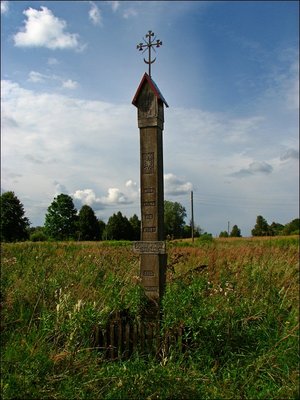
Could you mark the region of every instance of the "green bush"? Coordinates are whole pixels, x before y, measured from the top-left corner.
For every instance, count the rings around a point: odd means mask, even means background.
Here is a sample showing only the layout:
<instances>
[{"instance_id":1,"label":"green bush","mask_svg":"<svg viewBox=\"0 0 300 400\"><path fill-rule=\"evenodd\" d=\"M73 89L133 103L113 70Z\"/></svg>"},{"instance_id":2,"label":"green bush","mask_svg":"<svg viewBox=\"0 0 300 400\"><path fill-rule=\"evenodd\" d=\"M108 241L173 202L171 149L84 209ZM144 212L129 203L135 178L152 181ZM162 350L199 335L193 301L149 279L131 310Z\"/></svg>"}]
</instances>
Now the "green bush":
<instances>
[{"instance_id":1,"label":"green bush","mask_svg":"<svg viewBox=\"0 0 300 400\"><path fill-rule=\"evenodd\" d=\"M40 242L47 241L48 239L47 235L43 232L42 231L39 231L35 232L30 235L30 239L29 240L33 242Z\"/></svg>"}]
</instances>

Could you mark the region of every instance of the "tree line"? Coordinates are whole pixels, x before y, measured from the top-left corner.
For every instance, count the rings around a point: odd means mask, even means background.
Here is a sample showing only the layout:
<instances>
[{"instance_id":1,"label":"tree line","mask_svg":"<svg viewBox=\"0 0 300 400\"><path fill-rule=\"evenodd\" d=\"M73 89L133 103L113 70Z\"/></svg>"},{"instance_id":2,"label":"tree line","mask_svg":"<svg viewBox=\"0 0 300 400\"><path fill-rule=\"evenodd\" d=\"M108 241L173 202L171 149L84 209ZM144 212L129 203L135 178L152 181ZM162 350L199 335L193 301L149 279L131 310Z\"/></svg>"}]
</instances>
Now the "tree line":
<instances>
[{"instance_id":1,"label":"tree line","mask_svg":"<svg viewBox=\"0 0 300 400\"><path fill-rule=\"evenodd\" d=\"M265 218L259 214L256 219L256 223L254 227L251 231L252 236L276 236L299 235L300 231L299 232L300 226L300 222L299 218L294 219L290 222L284 225L276 222L273 222L269 225ZM237 225L234 225L230 233L226 231L222 231L218 237L242 237L241 232Z\"/></svg>"},{"instance_id":2,"label":"tree line","mask_svg":"<svg viewBox=\"0 0 300 400\"><path fill-rule=\"evenodd\" d=\"M44 226L30 227L30 221L25 215L24 207L14 192L10 191L0 195L1 225L1 242L12 242L26 240L36 241L57 240L78 240L82 241L105 240L140 240L141 222L136 214L129 219L120 212L114 213L106 223L96 217L93 208L84 204L78 212L75 208L72 197L66 194L58 194L47 209ZM191 225L185 224L186 210L180 203L164 200L164 225L166 238L191 238ZM256 223L252 231L252 236L267 236L299 234L299 218L294 220L285 225L273 222L270 226L262 216L257 216ZM242 237L241 232L237 225L234 225L230 233L225 231L220 233L219 237ZM203 231L200 227L194 227L194 237L205 236L213 236Z\"/></svg>"},{"instance_id":3,"label":"tree line","mask_svg":"<svg viewBox=\"0 0 300 400\"><path fill-rule=\"evenodd\" d=\"M94 240L140 240L141 222L136 214L129 218L129 219L120 212L114 213L108 220L107 224L96 217L93 209L87 205L83 205L78 213L74 205L72 197L66 194L60 194L56 196L48 208L46 213L44 226L34 227L30 227L30 222L25 215L24 206L17 197L14 192L6 192L1 195L1 241L11 242L22 240L40 241L51 240L79 240L83 241ZM176 202L164 201L164 218L165 232L166 236L174 238L191 237L190 226L185 225L186 212L185 208L180 204ZM200 228L195 228L195 236L200 235Z\"/></svg>"}]
</instances>

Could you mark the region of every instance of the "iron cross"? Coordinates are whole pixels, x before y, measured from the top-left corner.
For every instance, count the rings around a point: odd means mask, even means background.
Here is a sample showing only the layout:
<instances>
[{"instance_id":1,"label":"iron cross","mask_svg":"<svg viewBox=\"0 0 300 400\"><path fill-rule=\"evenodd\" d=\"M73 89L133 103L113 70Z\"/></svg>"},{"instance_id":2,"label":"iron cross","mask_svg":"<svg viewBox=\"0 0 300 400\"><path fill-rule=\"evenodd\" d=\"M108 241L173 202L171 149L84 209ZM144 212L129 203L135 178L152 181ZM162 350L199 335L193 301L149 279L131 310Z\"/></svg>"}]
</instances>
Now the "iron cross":
<instances>
[{"instance_id":1,"label":"iron cross","mask_svg":"<svg viewBox=\"0 0 300 400\"><path fill-rule=\"evenodd\" d=\"M149 75L151 78L151 64L155 62L156 58L155 57L152 61L151 58L151 51L152 47L155 53L156 52L154 46L159 47L162 45L162 41L161 41L157 39L156 41L156 36L154 36L154 34L150 29L147 34L144 36L147 38L143 38L143 39L145 43L144 45L142 42L137 45L137 49L141 52L144 48L143 54L148 48L148 59L147 61L144 57L144 62L149 65Z\"/></svg>"}]
</instances>

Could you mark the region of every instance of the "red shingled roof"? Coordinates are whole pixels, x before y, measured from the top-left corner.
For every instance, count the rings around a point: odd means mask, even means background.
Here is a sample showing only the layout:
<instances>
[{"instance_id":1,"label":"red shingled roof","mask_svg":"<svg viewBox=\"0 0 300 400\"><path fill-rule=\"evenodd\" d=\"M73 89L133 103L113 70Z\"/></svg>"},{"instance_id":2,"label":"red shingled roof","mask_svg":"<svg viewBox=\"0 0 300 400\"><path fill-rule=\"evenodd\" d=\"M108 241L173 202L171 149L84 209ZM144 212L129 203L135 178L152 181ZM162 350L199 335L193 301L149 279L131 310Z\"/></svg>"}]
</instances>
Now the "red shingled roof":
<instances>
[{"instance_id":1,"label":"red shingled roof","mask_svg":"<svg viewBox=\"0 0 300 400\"><path fill-rule=\"evenodd\" d=\"M169 107L167 103L156 84L152 79L147 73L145 73L141 81L133 99L132 102L133 105L137 106L137 100L141 90L146 80L153 91L156 97L162 101L166 106L167 107Z\"/></svg>"}]
</instances>

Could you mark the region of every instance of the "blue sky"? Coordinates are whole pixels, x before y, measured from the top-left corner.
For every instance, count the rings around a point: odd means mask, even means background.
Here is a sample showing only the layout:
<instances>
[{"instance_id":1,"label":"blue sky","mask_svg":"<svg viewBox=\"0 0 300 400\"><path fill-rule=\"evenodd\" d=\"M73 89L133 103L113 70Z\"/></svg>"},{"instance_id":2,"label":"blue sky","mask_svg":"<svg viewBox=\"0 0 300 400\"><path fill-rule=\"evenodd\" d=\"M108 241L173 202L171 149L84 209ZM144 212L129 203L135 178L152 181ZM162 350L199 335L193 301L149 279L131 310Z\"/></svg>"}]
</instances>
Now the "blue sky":
<instances>
[{"instance_id":1,"label":"blue sky","mask_svg":"<svg viewBox=\"0 0 300 400\"><path fill-rule=\"evenodd\" d=\"M142 76L147 69L143 56L136 48L149 29L164 43L157 51L152 76L170 106L165 111L164 148L165 199L183 204L190 219L190 191L194 191L194 215L196 225L216 235L237 223L244 237L250 235L258 215L263 215L269 223L275 221L284 224L298 217L299 193L299 88L299 3L295 1L191 1L1 1L1 92L2 96L1 129L2 143L1 191L13 190L22 203L33 226L43 225L47 208L58 193L66 193L72 196L78 210L85 203L94 209L97 216L106 222L113 213L120 211L129 218L135 213L140 216L139 193L139 137L136 109L131 102Z\"/></svg>"}]
</instances>

